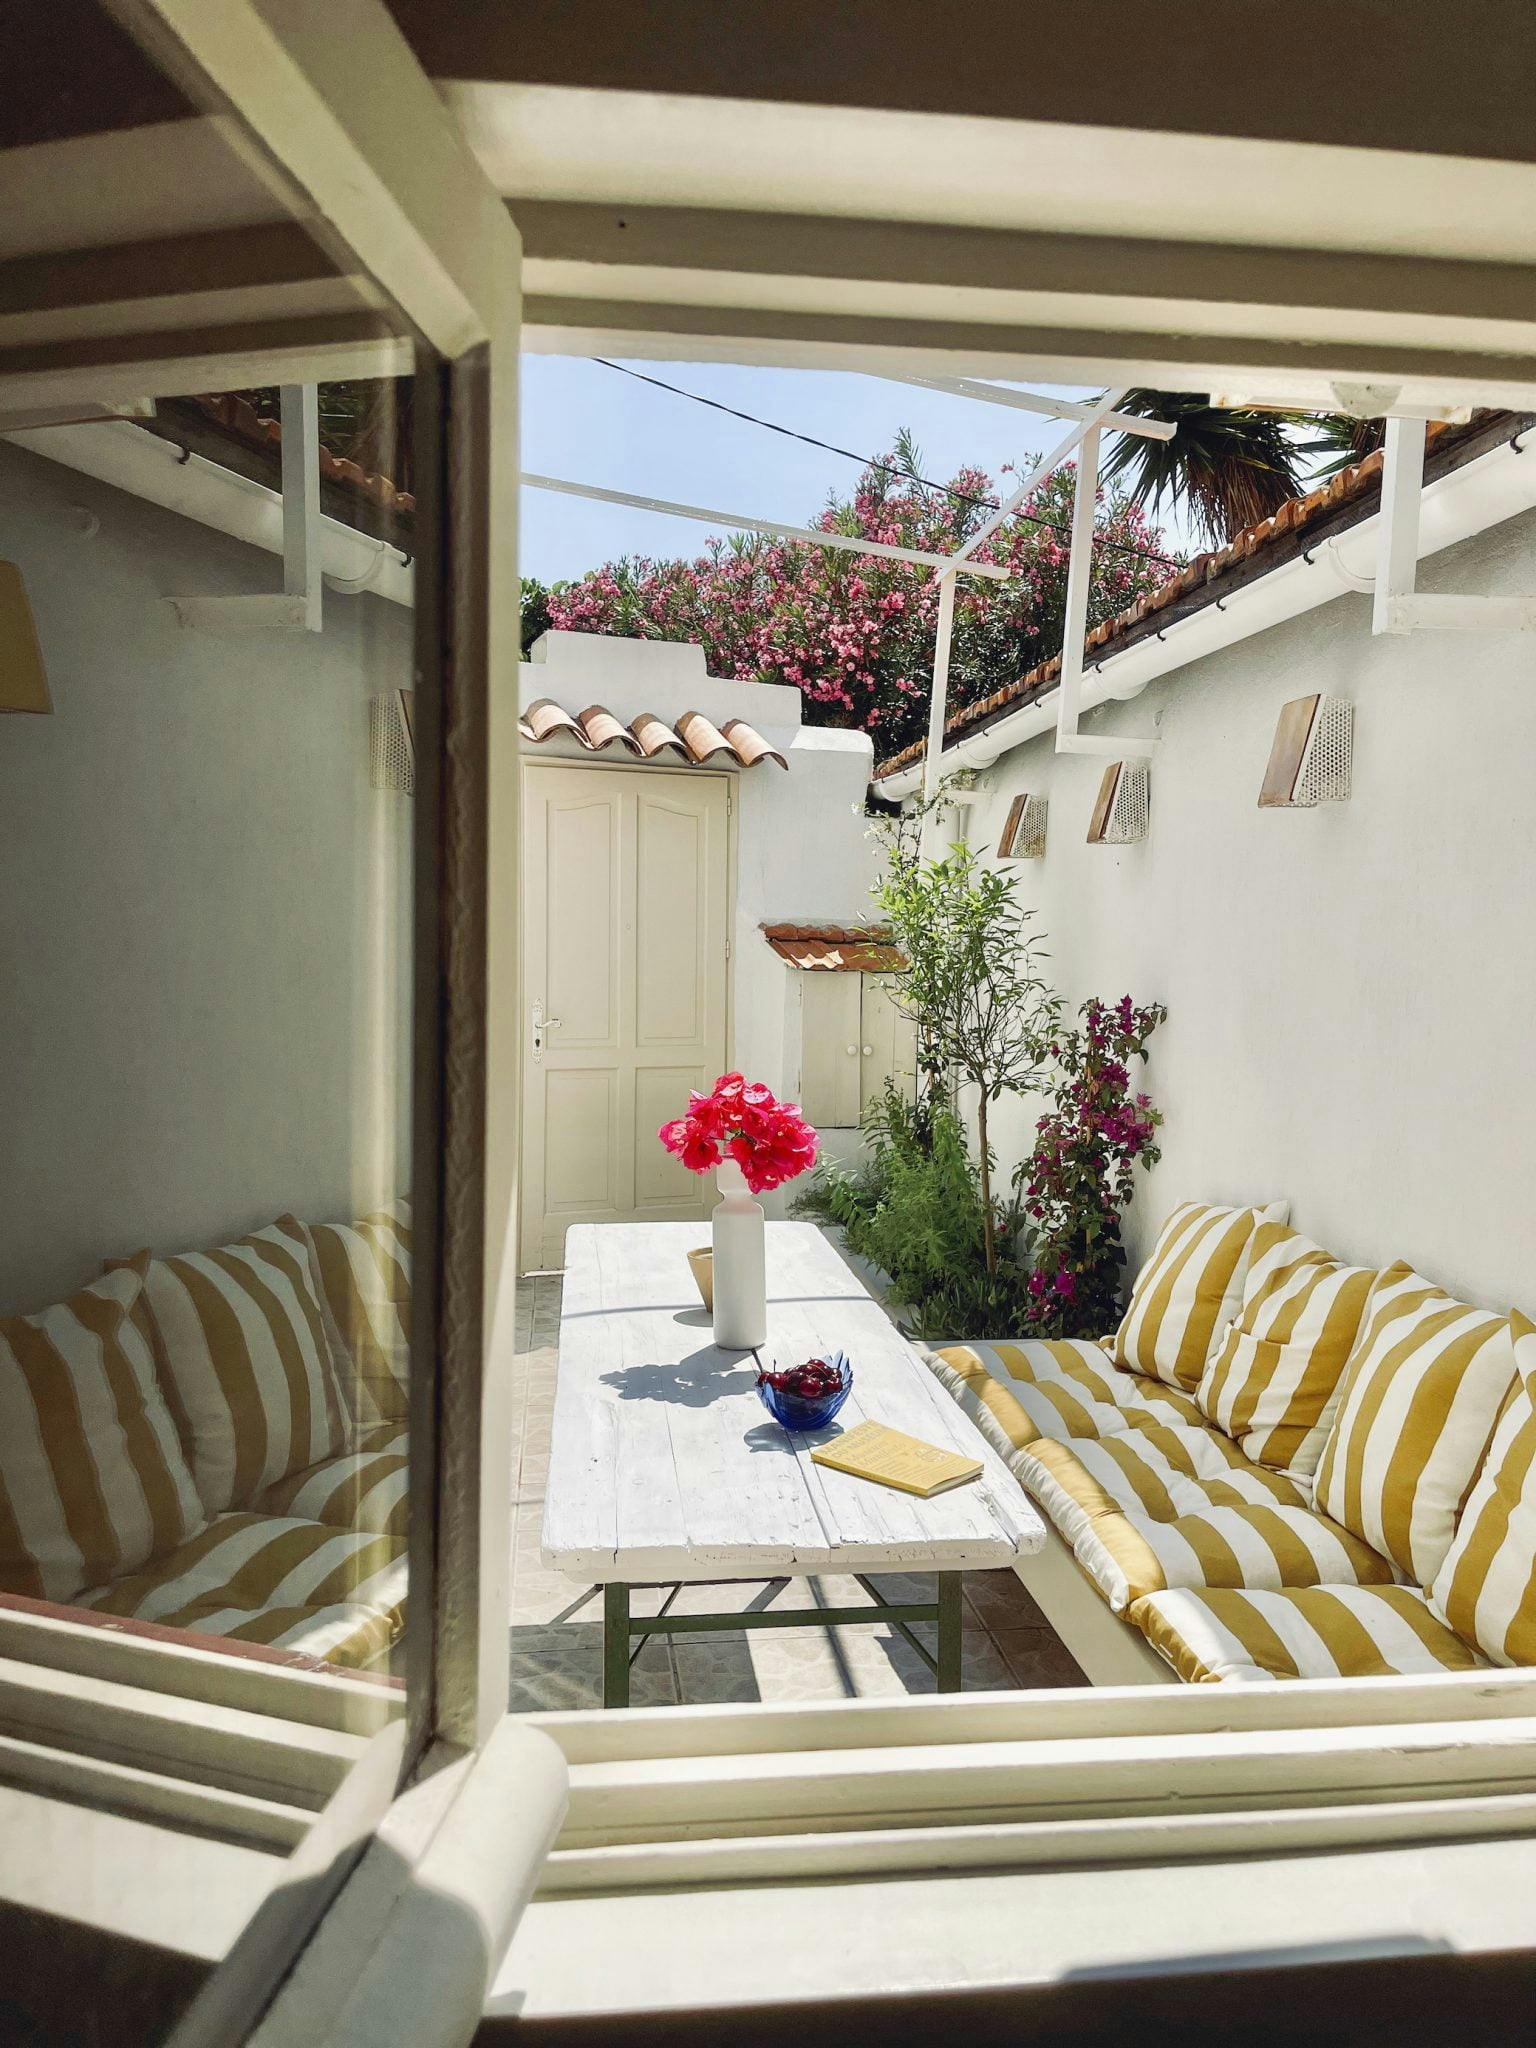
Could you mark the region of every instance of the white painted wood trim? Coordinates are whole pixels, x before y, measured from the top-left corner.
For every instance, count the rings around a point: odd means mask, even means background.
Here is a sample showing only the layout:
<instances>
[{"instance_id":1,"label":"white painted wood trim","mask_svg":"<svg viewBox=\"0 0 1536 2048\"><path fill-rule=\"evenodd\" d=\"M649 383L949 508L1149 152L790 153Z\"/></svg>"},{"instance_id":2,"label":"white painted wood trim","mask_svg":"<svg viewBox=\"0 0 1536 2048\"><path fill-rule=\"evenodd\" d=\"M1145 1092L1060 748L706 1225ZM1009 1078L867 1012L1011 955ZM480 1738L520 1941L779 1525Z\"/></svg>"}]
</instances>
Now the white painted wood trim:
<instances>
[{"instance_id":1,"label":"white painted wood trim","mask_svg":"<svg viewBox=\"0 0 1536 2048\"><path fill-rule=\"evenodd\" d=\"M557 1747L528 1726L507 1717L474 1757L442 1758L443 1768L425 1774L392 1808L306 1951L251 2037L255 2048L457 2048L474 2033L490 1982L561 1823L567 1772Z\"/></svg>"},{"instance_id":2,"label":"white painted wood trim","mask_svg":"<svg viewBox=\"0 0 1536 2048\"><path fill-rule=\"evenodd\" d=\"M1060 1533L1046 1520L1046 1542L1038 1552L1015 1560L1014 1569L1053 1629L1094 1686L1163 1686L1178 1683L1172 1670L1133 1625L1115 1614L1094 1585L1082 1573Z\"/></svg>"}]
</instances>

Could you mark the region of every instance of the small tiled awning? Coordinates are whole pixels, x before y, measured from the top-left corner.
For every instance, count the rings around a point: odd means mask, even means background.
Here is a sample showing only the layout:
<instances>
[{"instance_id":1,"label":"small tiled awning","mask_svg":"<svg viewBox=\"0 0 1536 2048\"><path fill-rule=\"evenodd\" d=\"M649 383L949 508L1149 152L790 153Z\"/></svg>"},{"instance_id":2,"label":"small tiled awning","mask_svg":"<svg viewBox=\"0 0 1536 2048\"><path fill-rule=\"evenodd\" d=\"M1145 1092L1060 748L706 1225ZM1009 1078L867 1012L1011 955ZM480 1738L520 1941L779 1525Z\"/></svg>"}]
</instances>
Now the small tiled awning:
<instances>
[{"instance_id":1,"label":"small tiled awning","mask_svg":"<svg viewBox=\"0 0 1536 2048\"><path fill-rule=\"evenodd\" d=\"M628 726L604 706L596 703L573 715L551 699L543 698L530 705L518 720L522 738L537 745L562 736L572 738L588 751L599 751L617 744L634 755L650 761L670 749L690 764L705 764L723 752L745 769L769 759L787 770L787 759L743 719L731 719L718 728L700 712L687 712L672 726L652 712L641 712Z\"/></svg>"},{"instance_id":2,"label":"small tiled awning","mask_svg":"<svg viewBox=\"0 0 1536 2048\"><path fill-rule=\"evenodd\" d=\"M887 926L848 927L836 924L764 924L761 928L772 950L796 968L806 971L833 971L871 973L905 971L908 962L892 940Z\"/></svg>"}]
</instances>

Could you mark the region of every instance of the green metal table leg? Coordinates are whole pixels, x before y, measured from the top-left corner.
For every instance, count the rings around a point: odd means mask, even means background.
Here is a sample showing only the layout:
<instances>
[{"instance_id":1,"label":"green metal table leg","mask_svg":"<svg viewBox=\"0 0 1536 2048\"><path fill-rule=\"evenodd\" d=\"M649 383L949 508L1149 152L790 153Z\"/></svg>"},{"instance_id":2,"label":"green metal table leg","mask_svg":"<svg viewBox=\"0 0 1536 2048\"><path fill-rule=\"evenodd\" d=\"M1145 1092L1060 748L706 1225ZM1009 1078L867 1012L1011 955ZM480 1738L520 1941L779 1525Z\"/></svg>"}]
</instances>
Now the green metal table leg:
<instances>
[{"instance_id":1,"label":"green metal table leg","mask_svg":"<svg viewBox=\"0 0 1536 2048\"><path fill-rule=\"evenodd\" d=\"M626 1584L610 1583L604 1586L603 1704L606 1709L628 1707L630 1699L630 1626L629 1588Z\"/></svg>"},{"instance_id":2,"label":"green metal table leg","mask_svg":"<svg viewBox=\"0 0 1536 2048\"><path fill-rule=\"evenodd\" d=\"M962 1578L959 1572L939 1573L937 1583L938 1623L937 1685L938 1692L959 1692L962 1688L962 1651L963 1629L961 1592Z\"/></svg>"}]
</instances>

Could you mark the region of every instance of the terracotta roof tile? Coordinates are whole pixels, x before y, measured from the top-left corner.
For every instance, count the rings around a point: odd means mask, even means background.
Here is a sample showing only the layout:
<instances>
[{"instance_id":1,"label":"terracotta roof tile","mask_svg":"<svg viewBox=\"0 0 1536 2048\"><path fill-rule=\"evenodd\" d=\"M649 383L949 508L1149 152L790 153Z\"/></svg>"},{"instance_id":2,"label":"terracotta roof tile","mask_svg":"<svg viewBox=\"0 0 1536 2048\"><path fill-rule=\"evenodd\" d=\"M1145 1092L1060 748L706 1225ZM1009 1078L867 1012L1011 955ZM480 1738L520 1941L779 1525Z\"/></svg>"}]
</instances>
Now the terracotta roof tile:
<instances>
[{"instance_id":1,"label":"terracotta roof tile","mask_svg":"<svg viewBox=\"0 0 1536 2048\"><path fill-rule=\"evenodd\" d=\"M704 764L723 752L745 769L770 760L787 769L786 758L743 720L729 720L722 731L697 712L689 712L672 727L653 712L641 711L628 727L605 706L593 703L575 715L550 698L542 698L529 705L519 718L519 734L531 744L541 744L558 737L573 739L587 751L600 751L618 745L631 754L650 760L668 749L678 751L690 764Z\"/></svg>"},{"instance_id":2,"label":"terracotta roof tile","mask_svg":"<svg viewBox=\"0 0 1536 2048\"><path fill-rule=\"evenodd\" d=\"M908 963L898 947L892 943L888 926L853 926L819 923L813 924L778 923L762 925L762 932L775 954L802 971L902 972Z\"/></svg>"},{"instance_id":3,"label":"terracotta roof tile","mask_svg":"<svg viewBox=\"0 0 1536 2048\"><path fill-rule=\"evenodd\" d=\"M1157 630L1156 615L1185 598L1187 610L1218 600L1223 580L1234 580L1245 563L1290 539L1294 553L1302 534L1342 508L1355 508L1348 525L1370 516L1379 493L1384 456L1379 449L1312 492L1287 501L1270 517L1243 530L1222 548L1198 557L1112 619L1093 628L1085 638L1089 650ZM1531 415L1483 411L1464 427L1431 423L1428 431L1430 455L1442 457L1440 468L1454 467L1536 424ZM945 725L946 739L972 733L996 713L1021 705L1044 693L1059 677L1059 654L1034 667L1010 683L949 715ZM877 765L876 780L889 776L924 758L927 742L919 740Z\"/></svg>"}]
</instances>

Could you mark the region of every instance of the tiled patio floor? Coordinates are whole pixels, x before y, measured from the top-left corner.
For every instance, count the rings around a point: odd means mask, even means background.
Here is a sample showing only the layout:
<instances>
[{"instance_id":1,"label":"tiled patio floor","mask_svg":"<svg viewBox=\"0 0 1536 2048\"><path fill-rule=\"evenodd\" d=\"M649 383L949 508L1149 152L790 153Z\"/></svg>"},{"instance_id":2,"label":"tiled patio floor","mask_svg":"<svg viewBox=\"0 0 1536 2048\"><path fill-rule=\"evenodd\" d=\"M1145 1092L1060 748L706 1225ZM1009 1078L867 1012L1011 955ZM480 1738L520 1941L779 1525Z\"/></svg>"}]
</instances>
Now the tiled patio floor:
<instances>
[{"instance_id":1,"label":"tiled patio floor","mask_svg":"<svg viewBox=\"0 0 1536 2048\"><path fill-rule=\"evenodd\" d=\"M559 1333L560 1278L543 1276L521 1284L517 1332L516 1424L521 1451L515 1505L510 1705L514 1711L599 1705L601 1700L601 1591L544 1569L538 1553ZM888 1623L859 1627L720 1632L674 1640L649 1638L631 1667L634 1705L891 1697L935 1689L928 1667ZM1077 1685L1087 1682L1014 1574L1005 1570L966 1574L964 1680L968 1690ZM684 1587L672 1603L672 1612L737 1612L769 1606L804 1608L857 1604L866 1597L853 1579L829 1576ZM931 1600L932 1577L883 1576L875 1582L892 1599ZM634 1612L656 1612L671 1587L635 1591Z\"/></svg>"}]
</instances>

